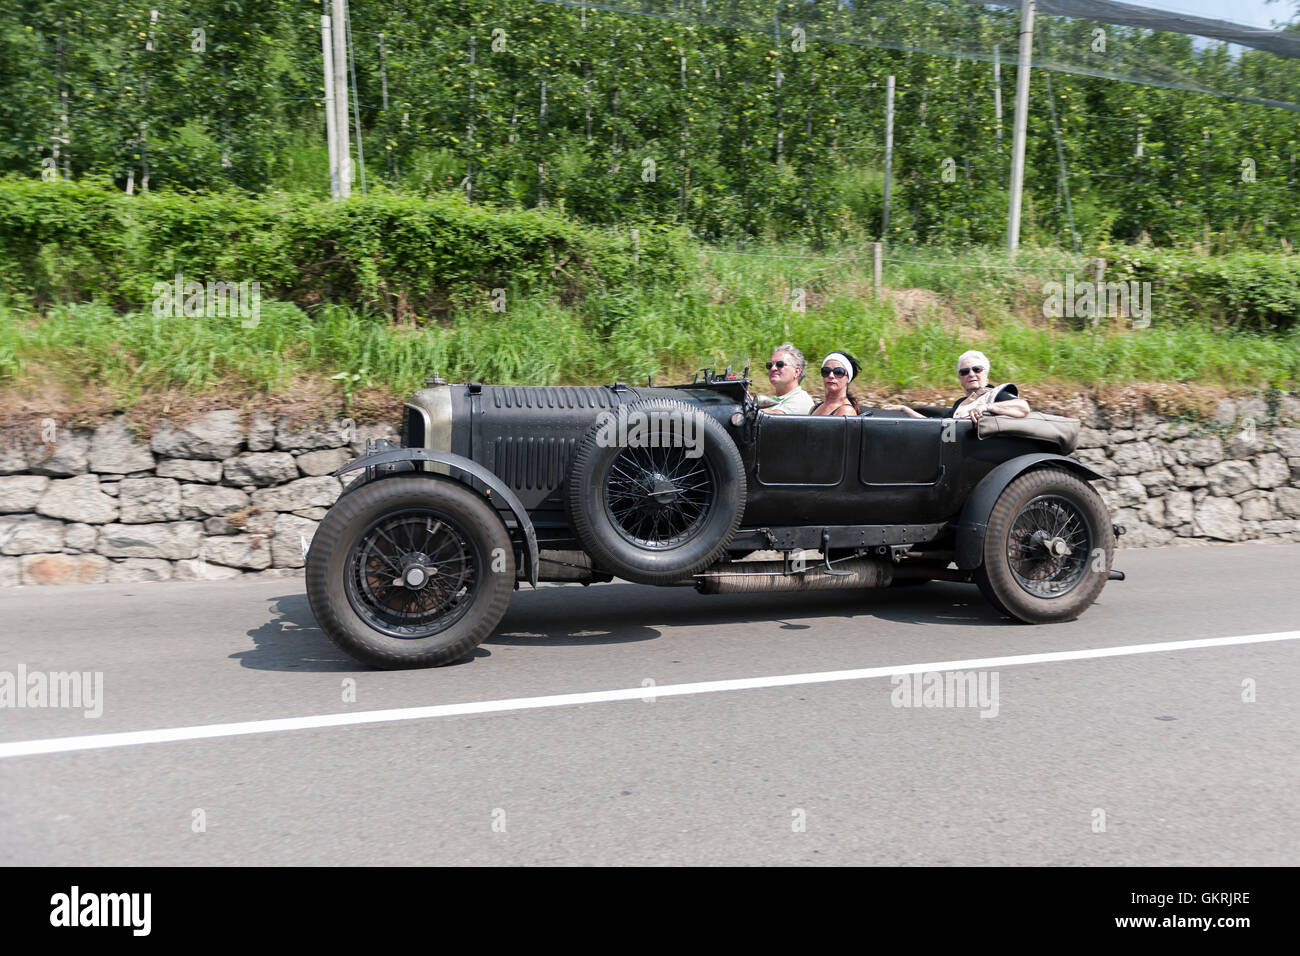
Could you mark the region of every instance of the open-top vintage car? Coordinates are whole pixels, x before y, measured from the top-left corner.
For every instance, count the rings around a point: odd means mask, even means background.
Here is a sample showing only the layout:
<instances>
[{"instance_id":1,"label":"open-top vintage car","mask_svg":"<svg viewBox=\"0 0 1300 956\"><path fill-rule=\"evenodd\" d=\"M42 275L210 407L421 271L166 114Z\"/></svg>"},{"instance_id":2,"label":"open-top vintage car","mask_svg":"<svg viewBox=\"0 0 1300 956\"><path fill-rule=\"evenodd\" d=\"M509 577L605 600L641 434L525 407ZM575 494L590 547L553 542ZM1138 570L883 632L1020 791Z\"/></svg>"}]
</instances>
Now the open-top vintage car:
<instances>
[{"instance_id":1,"label":"open-top vintage car","mask_svg":"<svg viewBox=\"0 0 1300 956\"><path fill-rule=\"evenodd\" d=\"M442 665L460 659L493 632L519 582L604 582L616 578L648 585L692 585L704 593L881 588L938 579L975 583L994 607L1020 621L1038 623L1073 619L1092 604L1110 576L1116 529L1090 480L1104 478L1072 457L1071 421L1051 418L957 420L934 408L922 419L871 409L856 417L773 415L761 412L749 392L747 367L742 373L703 371L692 383L673 387L448 385L435 377L406 404L400 443L375 442L337 474L360 471L318 526L307 560L307 591L316 618L331 640L363 663L388 668ZM780 560L743 559L757 551L780 552Z\"/></svg>"}]
</instances>

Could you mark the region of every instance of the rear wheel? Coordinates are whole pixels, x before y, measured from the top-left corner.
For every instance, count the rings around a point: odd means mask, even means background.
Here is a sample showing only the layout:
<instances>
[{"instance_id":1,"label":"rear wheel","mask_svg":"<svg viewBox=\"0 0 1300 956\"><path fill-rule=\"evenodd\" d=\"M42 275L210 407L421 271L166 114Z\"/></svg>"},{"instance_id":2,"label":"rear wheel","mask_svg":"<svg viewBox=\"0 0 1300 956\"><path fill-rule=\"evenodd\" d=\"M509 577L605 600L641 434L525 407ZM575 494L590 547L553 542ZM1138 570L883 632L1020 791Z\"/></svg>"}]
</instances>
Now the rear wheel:
<instances>
[{"instance_id":1,"label":"rear wheel","mask_svg":"<svg viewBox=\"0 0 1300 956\"><path fill-rule=\"evenodd\" d=\"M999 610L1026 623L1047 623L1074 619L1094 602L1107 580L1113 554L1114 536L1106 508L1096 491L1076 476L1054 467L1025 473L1009 484L992 509L984 542L984 564L976 576L982 591Z\"/></svg>"},{"instance_id":2,"label":"rear wheel","mask_svg":"<svg viewBox=\"0 0 1300 956\"><path fill-rule=\"evenodd\" d=\"M491 633L506 609L515 579L514 551L508 533L495 511L472 491L453 482L431 478L389 478L366 485L339 499L320 524L308 555L306 572L308 597L318 622L331 640L350 655L371 666L389 668L439 666L463 657Z\"/></svg>"}]
</instances>

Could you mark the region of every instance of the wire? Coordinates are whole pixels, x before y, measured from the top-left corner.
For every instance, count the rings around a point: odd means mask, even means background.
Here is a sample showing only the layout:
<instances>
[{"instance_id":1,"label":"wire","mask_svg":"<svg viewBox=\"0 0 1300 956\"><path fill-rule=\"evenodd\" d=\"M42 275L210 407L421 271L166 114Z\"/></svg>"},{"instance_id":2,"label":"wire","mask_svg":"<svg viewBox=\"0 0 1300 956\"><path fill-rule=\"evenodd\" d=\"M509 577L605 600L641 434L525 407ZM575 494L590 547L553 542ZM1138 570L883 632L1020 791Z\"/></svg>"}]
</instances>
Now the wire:
<instances>
[{"instance_id":1,"label":"wire","mask_svg":"<svg viewBox=\"0 0 1300 956\"><path fill-rule=\"evenodd\" d=\"M1022 266L950 262L889 257L882 257L882 262L915 264L941 268L984 269L998 269L1010 271L1039 272L1043 267L1037 266ZM774 259L788 259L810 261L867 262L867 258L806 255L772 254L752 253L719 249L715 247L703 247L702 251L715 254Z\"/></svg>"}]
</instances>

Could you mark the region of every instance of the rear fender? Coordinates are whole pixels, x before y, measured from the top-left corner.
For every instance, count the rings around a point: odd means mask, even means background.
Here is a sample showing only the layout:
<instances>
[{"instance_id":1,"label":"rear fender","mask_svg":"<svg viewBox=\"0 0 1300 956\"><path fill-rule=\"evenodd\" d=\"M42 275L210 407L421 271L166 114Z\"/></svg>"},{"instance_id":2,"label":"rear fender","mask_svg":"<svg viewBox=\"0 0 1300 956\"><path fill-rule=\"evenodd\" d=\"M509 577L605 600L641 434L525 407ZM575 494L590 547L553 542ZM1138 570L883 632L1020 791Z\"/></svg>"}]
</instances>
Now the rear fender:
<instances>
[{"instance_id":1,"label":"rear fender","mask_svg":"<svg viewBox=\"0 0 1300 956\"><path fill-rule=\"evenodd\" d=\"M1035 453L1016 457L997 466L984 477L968 497L957 526L956 549L956 563L961 570L973 570L982 564L987 524L995 503L1008 485L1026 471L1045 466L1062 468L1086 480L1115 480L1097 472L1075 459L1053 453Z\"/></svg>"},{"instance_id":2,"label":"rear fender","mask_svg":"<svg viewBox=\"0 0 1300 956\"><path fill-rule=\"evenodd\" d=\"M441 466L436 473L417 470L394 473L406 476L425 474L432 480L446 480L445 475L469 487L485 497L499 514L500 509L493 497L504 503L512 514L523 539L527 578L533 587L537 586L539 569L539 552L535 530L522 503L514 492L495 475L478 463L450 452L432 449L401 447L365 456L351 462L334 472L336 477L364 468L368 473L357 484L380 480L387 476L371 472L370 468L406 462L429 462ZM486 495L475 483L488 489Z\"/></svg>"}]
</instances>

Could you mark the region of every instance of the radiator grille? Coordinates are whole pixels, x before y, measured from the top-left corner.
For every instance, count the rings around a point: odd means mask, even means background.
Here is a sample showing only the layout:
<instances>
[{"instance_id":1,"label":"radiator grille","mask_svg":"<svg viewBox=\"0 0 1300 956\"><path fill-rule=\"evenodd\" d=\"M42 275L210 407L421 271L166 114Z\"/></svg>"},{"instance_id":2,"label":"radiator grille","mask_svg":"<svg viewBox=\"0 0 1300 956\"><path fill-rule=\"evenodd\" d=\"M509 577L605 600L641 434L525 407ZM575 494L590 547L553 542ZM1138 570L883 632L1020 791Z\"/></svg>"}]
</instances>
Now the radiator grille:
<instances>
[{"instance_id":1,"label":"radiator grille","mask_svg":"<svg viewBox=\"0 0 1300 956\"><path fill-rule=\"evenodd\" d=\"M576 439L526 436L499 437L494 443L496 474L504 480L515 490L547 490L557 487L563 479L576 446Z\"/></svg>"},{"instance_id":2,"label":"radiator grille","mask_svg":"<svg viewBox=\"0 0 1300 956\"><path fill-rule=\"evenodd\" d=\"M400 439L402 447L424 447L425 441L423 417L418 410L407 405L404 409Z\"/></svg>"}]
</instances>

